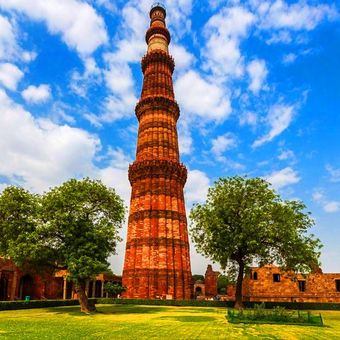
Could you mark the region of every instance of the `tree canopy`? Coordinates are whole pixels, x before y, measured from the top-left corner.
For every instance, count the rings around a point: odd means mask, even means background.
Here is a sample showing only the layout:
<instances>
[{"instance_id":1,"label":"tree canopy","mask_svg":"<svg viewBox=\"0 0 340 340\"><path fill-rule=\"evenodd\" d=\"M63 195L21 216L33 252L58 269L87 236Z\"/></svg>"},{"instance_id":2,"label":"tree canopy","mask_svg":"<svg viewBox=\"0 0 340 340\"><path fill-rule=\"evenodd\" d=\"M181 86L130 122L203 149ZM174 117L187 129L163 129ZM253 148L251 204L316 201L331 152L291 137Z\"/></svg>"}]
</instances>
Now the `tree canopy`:
<instances>
[{"instance_id":1,"label":"tree canopy","mask_svg":"<svg viewBox=\"0 0 340 340\"><path fill-rule=\"evenodd\" d=\"M321 246L320 241L308 233L308 229L313 226L314 222L309 213L305 211L306 207L302 201L284 200L271 188L269 183L260 178L249 178L237 176L228 178L222 178L215 182L215 186L209 189L206 202L194 206L190 213L191 224L190 229L193 240L199 253L203 254L221 265L222 269L234 268L238 271L236 290L236 307L242 307L242 284L245 270L255 262L261 266L270 263L276 263L283 269L304 272L310 271L318 267L319 250Z\"/></svg>"},{"instance_id":2,"label":"tree canopy","mask_svg":"<svg viewBox=\"0 0 340 340\"><path fill-rule=\"evenodd\" d=\"M19 266L29 265L34 268L48 267L54 270L65 268L68 272L68 279L74 283L81 305L82 310L87 312L89 308L88 301L84 291L85 281L109 269L108 257L115 252L117 243L120 239L118 231L124 218L125 209L121 198L115 193L114 189L108 188L100 182L86 178L82 180L72 179L40 196L32 194L22 188L12 187L6 188L0 196L0 232L2 236L0 243L0 255L9 257Z\"/></svg>"}]
</instances>

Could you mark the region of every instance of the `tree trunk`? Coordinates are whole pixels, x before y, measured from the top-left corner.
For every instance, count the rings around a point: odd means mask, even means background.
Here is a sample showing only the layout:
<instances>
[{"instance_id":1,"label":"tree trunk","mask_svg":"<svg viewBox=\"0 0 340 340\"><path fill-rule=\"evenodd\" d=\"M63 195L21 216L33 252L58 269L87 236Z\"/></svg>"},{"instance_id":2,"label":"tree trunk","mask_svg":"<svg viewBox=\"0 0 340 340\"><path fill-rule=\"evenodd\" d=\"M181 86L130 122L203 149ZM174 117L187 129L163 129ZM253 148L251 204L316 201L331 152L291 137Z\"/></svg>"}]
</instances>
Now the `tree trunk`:
<instances>
[{"instance_id":1,"label":"tree trunk","mask_svg":"<svg viewBox=\"0 0 340 340\"><path fill-rule=\"evenodd\" d=\"M81 283L75 283L75 286L76 292L78 296L79 301L81 310L81 312L88 314L91 312L96 311L95 305L89 301L87 296L85 292Z\"/></svg>"},{"instance_id":2,"label":"tree trunk","mask_svg":"<svg viewBox=\"0 0 340 340\"><path fill-rule=\"evenodd\" d=\"M243 308L242 293L242 287L244 272L244 265L243 261L240 261L239 264L239 270L237 280L235 298L235 303L234 308L237 309L241 309Z\"/></svg>"}]
</instances>

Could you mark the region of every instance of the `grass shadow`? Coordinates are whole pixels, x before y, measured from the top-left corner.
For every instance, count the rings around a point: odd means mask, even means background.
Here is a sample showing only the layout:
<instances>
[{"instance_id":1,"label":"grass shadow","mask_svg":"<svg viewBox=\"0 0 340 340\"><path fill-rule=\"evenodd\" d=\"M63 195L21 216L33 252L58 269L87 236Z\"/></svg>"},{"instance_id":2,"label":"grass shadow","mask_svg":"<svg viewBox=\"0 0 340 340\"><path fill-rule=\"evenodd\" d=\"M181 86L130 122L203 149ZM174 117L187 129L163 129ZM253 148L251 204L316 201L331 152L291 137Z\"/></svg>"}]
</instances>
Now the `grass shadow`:
<instances>
[{"instance_id":1,"label":"grass shadow","mask_svg":"<svg viewBox=\"0 0 340 340\"><path fill-rule=\"evenodd\" d=\"M215 317L205 316L164 316L157 319L168 320L173 320L183 322L193 322L197 323L204 322L211 322L216 320Z\"/></svg>"},{"instance_id":2,"label":"grass shadow","mask_svg":"<svg viewBox=\"0 0 340 340\"><path fill-rule=\"evenodd\" d=\"M97 306L96 305L97 311L89 315L102 314L106 315L125 314L150 314L157 313L166 312L170 309L166 307L162 307L131 305L101 305ZM55 307L45 308L48 312L56 314L66 314L74 316L82 316L87 314L80 312L80 306L67 306L65 307Z\"/></svg>"}]
</instances>

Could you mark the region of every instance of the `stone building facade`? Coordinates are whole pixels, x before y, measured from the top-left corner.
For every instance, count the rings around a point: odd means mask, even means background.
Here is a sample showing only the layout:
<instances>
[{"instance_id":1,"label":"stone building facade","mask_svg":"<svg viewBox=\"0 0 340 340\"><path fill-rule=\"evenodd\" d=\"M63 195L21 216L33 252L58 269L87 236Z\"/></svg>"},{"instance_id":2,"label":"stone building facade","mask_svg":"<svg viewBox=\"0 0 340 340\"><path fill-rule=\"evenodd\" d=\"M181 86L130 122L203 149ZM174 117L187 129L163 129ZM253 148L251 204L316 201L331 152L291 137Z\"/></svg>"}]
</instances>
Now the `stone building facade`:
<instances>
[{"instance_id":1,"label":"stone building facade","mask_svg":"<svg viewBox=\"0 0 340 340\"><path fill-rule=\"evenodd\" d=\"M187 176L187 171L184 165L180 163L177 130L176 124L180 113L179 107L174 98L172 76L174 69L174 61L169 54L168 47L170 40L170 34L165 24L166 10L159 5L155 5L150 12L150 28L146 31L147 52L141 63L144 78L141 96L135 110L139 123L136 159L129 169L129 178L132 188L123 274L123 285L128 288L124 295L129 298L149 298L190 299L192 294L188 233L183 190Z\"/></svg>"},{"instance_id":2,"label":"stone building facade","mask_svg":"<svg viewBox=\"0 0 340 340\"><path fill-rule=\"evenodd\" d=\"M23 300L27 296L34 300L45 299L73 299L77 298L73 284L67 280L67 270L62 270L53 275L46 274L44 276L21 270L9 259L0 258L0 301L19 300ZM88 297L105 297L104 286L105 282L110 282L121 283L121 277L119 276L107 274L98 274L95 280L88 280L86 283L85 290Z\"/></svg>"},{"instance_id":3,"label":"stone building facade","mask_svg":"<svg viewBox=\"0 0 340 340\"><path fill-rule=\"evenodd\" d=\"M193 283L193 296L196 298L213 298L217 296L218 294L218 278L220 274L218 271L213 271L212 266L208 265L205 273L204 280L204 281L199 280Z\"/></svg>"},{"instance_id":4,"label":"stone building facade","mask_svg":"<svg viewBox=\"0 0 340 340\"><path fill-rule=\"evenodd\" d=\"M245 300L252 301L267 301L306 302L333 302L340 303L340 273L323 273L320 271L304 276L300 274L282 272L279 268L273 265L268 265L260 268L256 267L252 268L250 274L245 277L243 287L243 295Z\"/></svg>"}]
</instances>

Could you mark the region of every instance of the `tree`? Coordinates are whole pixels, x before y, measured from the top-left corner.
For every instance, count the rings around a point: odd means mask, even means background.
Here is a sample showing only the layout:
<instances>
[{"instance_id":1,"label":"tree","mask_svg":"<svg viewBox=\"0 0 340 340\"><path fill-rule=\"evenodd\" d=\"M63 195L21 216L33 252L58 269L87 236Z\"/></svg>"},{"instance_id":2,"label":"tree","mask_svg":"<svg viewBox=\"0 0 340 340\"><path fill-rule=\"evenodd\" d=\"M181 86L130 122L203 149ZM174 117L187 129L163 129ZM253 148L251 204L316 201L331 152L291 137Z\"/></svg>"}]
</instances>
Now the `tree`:
<instances>
[{"instance_id":1,"label":"tree","mask_svg":"<svg viewBox=\"0 0 340 340\"><path fill-rule=\"evenodd\" d=\"M231 278L225 275L219 275L217 282L217 287L219 295L220 294L226 294L227 291L227 287L230 285L235 284L235 281Z\"/></svg>"},{"instance_id":2,"label":"tree","mask_svg":"<svg viewBox=\"0 0 340 340\"><path fill-rule=\"evenodd\" d=\"M214 261L219 263L223 269L236 269L237 275L235 301L235 308L242 308L242 284L245 271L255 260L260 266L270 263L277 263L282 269L295 271L306 272L316 269L319 265L318 259L321 246L320 241L306 231L315 223L309 214L305 212L305 205L299 201L282 200L278 194L271 188L269 183L260 178L248 178L236 176L228 178L223 178L215 182L215 186L209 189L206 202L202 204L196 204L190 212L191 223L190 227L191 235L199 253L209 257Z\"/></svg>"},{"instance_id":3,"label":"tree","mask_svg":"<svg viewBox=\"0 0 340 340\"><path fill-rule=\"evenodd\" d=\"M1 245L2 254L10 257L18 266L27 265L37 268L43 265L55 271L63 268L68 270L68 280L73 281L80 303L81 311L86 312L94 310L94 306L90 306L84 289L86 280L94 278L98 274L108 270L109 266L107 259L110 254L114 253L119 240L118 231L124 218L125 209L121 199L114 190L106 187L99 181L94 181L87 178L83 180L72 179L40 196L32 195L22 189L12 187L5 190L0 198L0 207L4 207L6 212L0 216L0 224L3 238L8 240ZM15 227L21 227L20 232L15 232Z\"/></svg>"},{"instance_id":4,"label":"tree","mask_svg":"<svg viewBox=\"0 0 340 340\"><path fill-rule=\"evenodd\" d=\"M192 278L194 283L200 280L200 281L204 282L205 278L204 275L198 274L194 274L193 276L192 274Z\"/></svg>"},{"instance_id":5,"label":"tree","mask_svg":"<svg viewBox=\"0 0 340 340\"><path fill-rule=\"evenodd\" d=\"M126 291L126 287L125 287L118 283L108 282L104 285L105 292L106 291L109 295L109 297L116 297L122 293Z\"/></svg>"}]
</instances>

